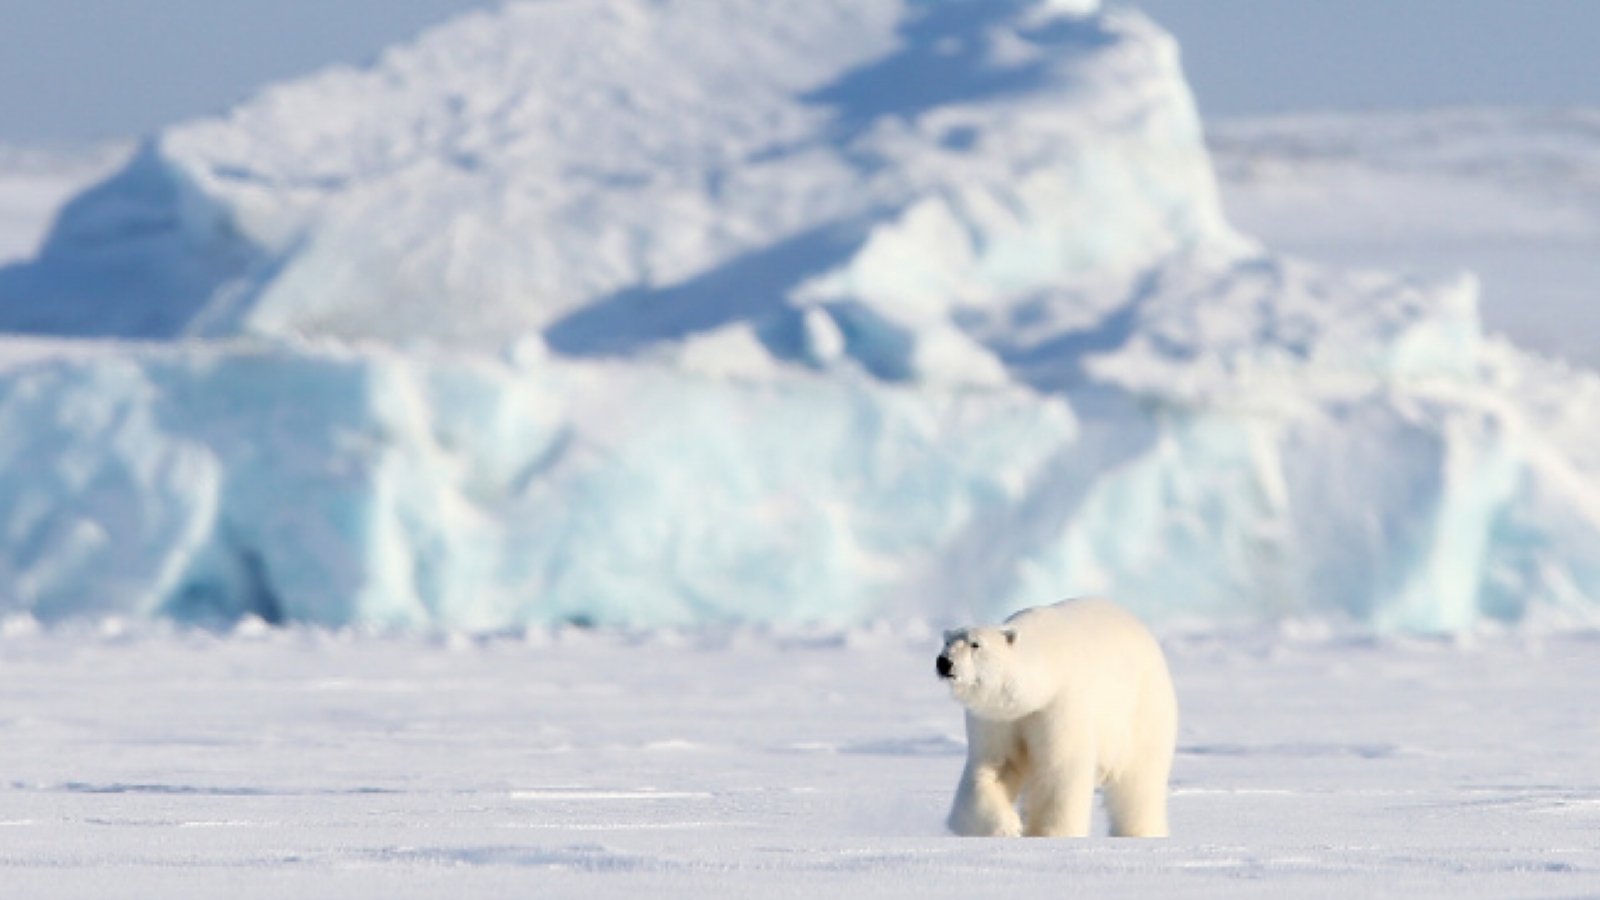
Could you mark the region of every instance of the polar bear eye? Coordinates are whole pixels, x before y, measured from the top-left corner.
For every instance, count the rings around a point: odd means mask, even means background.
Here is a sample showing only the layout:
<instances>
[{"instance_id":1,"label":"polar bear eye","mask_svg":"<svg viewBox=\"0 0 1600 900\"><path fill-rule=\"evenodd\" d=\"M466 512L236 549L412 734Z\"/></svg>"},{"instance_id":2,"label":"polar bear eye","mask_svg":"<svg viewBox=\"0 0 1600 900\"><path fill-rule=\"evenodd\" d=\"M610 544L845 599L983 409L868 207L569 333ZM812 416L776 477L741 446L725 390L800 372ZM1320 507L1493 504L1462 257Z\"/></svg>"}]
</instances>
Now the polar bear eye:
<instances>
[{"instance_id":1,"label":"polar bear eye","mask_svg":"<svg viewBox=\"0 0 1600 900\"><path fill-rule=\"evenodd\" d=\"M980 649L980 643L976 641L972 641L969 648L975 651Z\"/></svg>"}]
</instances>

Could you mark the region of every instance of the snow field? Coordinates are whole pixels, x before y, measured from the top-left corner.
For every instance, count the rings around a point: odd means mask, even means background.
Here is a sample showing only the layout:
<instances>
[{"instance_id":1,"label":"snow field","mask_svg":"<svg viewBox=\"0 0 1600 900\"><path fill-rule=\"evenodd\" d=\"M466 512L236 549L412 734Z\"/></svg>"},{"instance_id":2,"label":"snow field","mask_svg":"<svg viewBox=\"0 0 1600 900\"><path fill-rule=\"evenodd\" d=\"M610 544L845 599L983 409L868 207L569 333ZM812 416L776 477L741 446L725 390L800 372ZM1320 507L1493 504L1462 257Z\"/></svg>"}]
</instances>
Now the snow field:
<instances>
[{"instance_id":1,"label":"snow field","mask_svg":"<svg viewBox=\"0 0 1600 900\"><path fill-rule=\"evenodd\" d=\"M1163 841L963 841L941 831L963 755L960 709L933 679L934 630L880 627L845 632L748 630L629 633L534 629L522 637L389 637L248 625L231 635L142 626L43 630L14 619L0 642L1 871L16 896L263 897L296 893L349 896L786 896L827 892L840 898L954 896L1002 890L1199 897L1572 896L1600 891L1600 788L1592 753L1600 726L1588 694L1600 667L1595 634L1493 636L1461 641L1376 641L1323 630L1166 635L1183 718L1172 800L1174 838Z\"/></svg>"}]
</instances>

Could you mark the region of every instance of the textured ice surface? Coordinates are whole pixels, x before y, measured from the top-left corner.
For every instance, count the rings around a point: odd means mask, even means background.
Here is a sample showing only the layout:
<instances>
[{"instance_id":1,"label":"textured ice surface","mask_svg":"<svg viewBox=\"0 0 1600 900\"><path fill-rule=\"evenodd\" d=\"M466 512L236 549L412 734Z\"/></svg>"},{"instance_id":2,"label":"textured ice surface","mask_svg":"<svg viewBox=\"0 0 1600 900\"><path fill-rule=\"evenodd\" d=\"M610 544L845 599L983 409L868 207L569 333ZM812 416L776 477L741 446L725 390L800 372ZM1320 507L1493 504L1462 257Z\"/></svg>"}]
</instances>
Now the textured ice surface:
<instances>
[{"instance_id":1,"label":"textured ice surface","mask_svg":"<svg viewBox=\"0 0 1600 900\"><path fill-rule=\"evenodd\" d=\"M0 607L48 620L85 613L493 629L533 622L859 621L877 615L982 618L1075 593L1105 592L1150 618L1348 617L1386 629L1461 630L1487 618L1589 619L1600 591L1600 380L1483 336L1471 277L1434 281L1297 262L1271 253L1227 225L1173 41L1138 14L1077 3L709 0L691 4L549 0L458 19L358 70L336 70L270 89L224 116L171 128L66 207L36 260L0 269L0 324L70 339L13 338L0 343Z\"/></svg>"},{"instance_id":2,"label":"textured ice surface","mask_svg":"<svg viewBox=\"0 0 1600 900\"><path fill-rule=\"evenodd\" d=\"M1014 516L1040 472L1070 447L1076 426L1066 402L1025 391L934 392L792 371L770 380L715 378L644 365L553 361L525 369L481 361L426 361L385 352L181 348L131 351L30 363L0 377L0 528L7 538L0 562L0 597L42 619L87 612L230 619L250 613L268 619L489 628L560 618L670 624L725 620L855 620L895 607L952 602L945 549ZM981 565L964 578L995 577L994 566Z\"/></svg>"},{"instance_id":3,"label":"textured ice surface","mask_svg":"<svg viewBox=\"0 0 1600 900\"><path fill-rule=\"evenodd\" d=\"M933 359L873 357L868 364L898 373L923 372L943 358L982 354L947 323L953 310L972 305L993 312L1070 276L1130 271L1178 247L1226 233L1173 41L1136 14L1081 15L1082 3L861 0L650 2L554 0L466 16L386 53L370 69L333 71L270 89L223 117L177 126L155 137L122 173L69 205L37 262L0 272L0 325L35 332L153 337L244 332L421 341L498 350L513 336L544 331L563 353L612 353L782 311L793 301L843 306L914 347L928 331ZM890 352L867 338L867 354Z\"/></svg>"}]
</instances>

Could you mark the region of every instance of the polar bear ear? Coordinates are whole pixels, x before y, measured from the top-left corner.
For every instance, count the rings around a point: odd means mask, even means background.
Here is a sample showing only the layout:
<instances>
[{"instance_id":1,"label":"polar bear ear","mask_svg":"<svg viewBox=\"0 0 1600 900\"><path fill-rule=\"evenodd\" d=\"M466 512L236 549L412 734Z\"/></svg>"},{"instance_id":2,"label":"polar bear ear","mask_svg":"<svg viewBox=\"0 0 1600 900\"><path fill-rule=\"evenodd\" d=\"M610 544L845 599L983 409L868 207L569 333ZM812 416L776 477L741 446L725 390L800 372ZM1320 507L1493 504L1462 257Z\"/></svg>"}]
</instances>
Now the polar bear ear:
<instances>
[{"instance_id":1,"label":"polar bear ear","mask_svg":"<svg viewBox=\"0 0 1600 900\"><path fill-rule=\"evenodd\" d=\"M1018 632L1014 629L1007 629L1002 632L1006 639L1008 645L1014 645L1016 641Z\"/></svg>"}]
</instances>

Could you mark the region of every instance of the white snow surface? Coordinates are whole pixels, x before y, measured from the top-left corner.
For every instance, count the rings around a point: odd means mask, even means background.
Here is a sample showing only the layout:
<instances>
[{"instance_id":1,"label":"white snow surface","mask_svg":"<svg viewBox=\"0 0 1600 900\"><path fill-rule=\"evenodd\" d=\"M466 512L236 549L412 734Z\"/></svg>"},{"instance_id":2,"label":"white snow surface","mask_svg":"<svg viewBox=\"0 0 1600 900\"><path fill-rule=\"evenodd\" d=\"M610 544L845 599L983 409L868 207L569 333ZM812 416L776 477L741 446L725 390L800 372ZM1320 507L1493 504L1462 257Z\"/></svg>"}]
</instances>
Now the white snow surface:
<instances>
[{"instance_id":1,"label":"white snow surface","mask_svg":"<svg viewBox=\"0 0 1600 900\"><path fill-rule=\"evenodd\" d=\"M775 897L896 898L1077 895L1187 898L1378 897L1526 898L1591 896L1600 891L1600 778L1594 765L1600 639L1593 632L1435 642L1381 641L1302 629L1164 635L1183 711L1171 798L1172 838L1148 841L1097 836L1081 840L987 840L950 837L942 825L964 757L961 709L934 679L935 631L901 625L838 632L740 629L638 634L542 628L511 637L380 637L318 629L266 629L253 620L231 634L105 626L44 629L12 618L0 635L0 873L7 896L69 898L352 897Z\"/></svg>"},{"instance_id":2,"label":"white snow surface","mask_svg":"<svg viewBox=\"0 0 1600 900\"><path fill-rule=\"evenodd\" d=\"M1137 13L1082 3L857 0L660 2L544 0L466 16L389 51L370 68L333 70L273 88L221 117L179 125L149 140L119 173L69 202L36 258L1 270L0 395L0 608L47 621L103 615L497 630L564 621L660 626L729 622L852 623L879 617L981 618L1086 592L1110 595L1152 621L1324 618L1395 631L1459 632L1492 620L1583 625L1600 610L1600 377L1483 334L1476 281L1348 270L1277 255L1229 226L1173 40Z\"/></svg>"}]
</instances>

